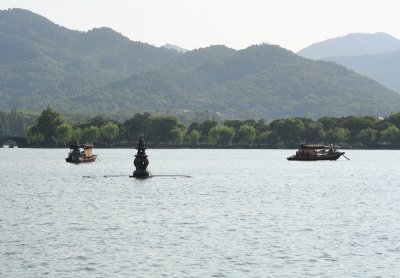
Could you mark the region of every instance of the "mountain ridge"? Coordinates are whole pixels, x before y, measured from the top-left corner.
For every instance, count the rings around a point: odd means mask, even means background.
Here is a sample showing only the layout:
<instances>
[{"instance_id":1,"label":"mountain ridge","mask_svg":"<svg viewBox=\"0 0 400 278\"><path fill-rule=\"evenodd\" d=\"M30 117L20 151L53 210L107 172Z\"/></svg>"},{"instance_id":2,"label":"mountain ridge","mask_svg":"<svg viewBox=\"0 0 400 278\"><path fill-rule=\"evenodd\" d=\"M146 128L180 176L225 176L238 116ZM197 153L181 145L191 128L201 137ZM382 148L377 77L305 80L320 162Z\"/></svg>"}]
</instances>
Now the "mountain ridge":
<instances>
[{"instance_id":1,"label":"mountain ridge","mask_svg":"<svg viewBox=\"0 0 400 278\"><path fill-rule=\"evenodd\" d=\"M356 56L330 57L324 59L327 60L332 61L345 66L359 73L369 77L377 81L386 86L390 89L400 93L400 81L398 77L398 73L400 72L400 49L390 52L378 54L368 54Z\"/></svg>"},{"instance_id":2,"label":"mountain ridge","mask_svg":"<svg viewBox=\"0 0 400 278\"><path fill-rule=\"evenodd\" d=\"M298 116L306 116L312 118L316 118L327 115L338 116L350 114L383 114L388 111L396 111L400 97L374 81L363 77L332 62L307 60L277 46L259 45L235 52L233 56L228 54L223 62L219 61L196 67L189 67L184 71L180 66L164 71L147 72L135 74L128 78L96 91L96 95L111 101L115 96L115 101L119 102L118 106L127 109L135 104L127 105L129 97L139 100L140 105L134 108L148 110L155 109L150 105L158 101L167 109L200 109L206 105L216 112L221 113L229 118L235 117L243 119L250 117L273 119L281 117ZM296 82L297 87L289 86L284 82L277 83L273 80L286 77L285 81ZM362 90L364 94L362 98L355 96L347 96L351 90ZM389 101L386 111L375 105L371 105L370 101L376 103ZM353 78L365 83L361 89L352 83ZM329 75L322 77L318 75L322 71L326 71ZM236 99L242 99L241 105L234 104ZM243 61L251 61L251 57L254 62L247 66ZM340 86L335 83L335 78L341 80ZM377 96L374 90L381 90L381 95ZM214 46L202 51L211 51ZM284 71L284 76L280 75L279 70ZM176 58L185 60L184 56ZM320 82L324 84L320 89ZM255 60L258 64L254 65ZM350 99L353 103L349 104Z\"/></svg>"},{"instance_id":3,"label":"mountain ridge","mask_svg":"<svg viewBox=\"0 0 400 278\"><path fill-rule=\"evenodd\" d=\"M87 32L69 30L28 11L0 11L0 100L0 109L18 108L39 111L50 105L60 112L74 113L79 112L110 114L116 111L146 111L189 110L218 112L229 118L260 118L271 119L290 116L304 116L312 118L360 114L381 114L400 111L400 96L377 83L332 62L316 61L306 59L276 45L254 45L242 50L235 50L225 46L218 45L197 49L183 53L134 41L107 27L95 28Z\"/></svg>"},{"instance_id":4,"label":"mountain ridge","mask_svg":"<svg viewBox=\"0 0 400 278\"><path fill-rule=\"evenodd\" d=\"M347 35L335 38L325 40L320 42L314 43L307 47L297 52L298 55L308 58L315 59L321 59L329 57L346 56L356 56L368 54L376 54L385 52L389 52L400 49L400 40L388 34L381 32L372 34L364 33L351 33Z\"/></svg>"}]
</instances>

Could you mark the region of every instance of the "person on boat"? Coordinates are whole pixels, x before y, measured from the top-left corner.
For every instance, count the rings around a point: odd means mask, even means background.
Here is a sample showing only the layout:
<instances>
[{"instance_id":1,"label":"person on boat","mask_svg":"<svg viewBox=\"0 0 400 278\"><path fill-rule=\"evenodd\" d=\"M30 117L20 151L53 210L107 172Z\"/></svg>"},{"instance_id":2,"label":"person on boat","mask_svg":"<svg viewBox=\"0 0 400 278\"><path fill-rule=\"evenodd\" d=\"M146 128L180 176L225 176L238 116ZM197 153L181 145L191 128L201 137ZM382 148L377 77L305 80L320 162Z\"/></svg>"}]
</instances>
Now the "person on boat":
<instances>
[{"instance_id":1,"label":"person on boat","mask_svg":"<svg viewBox=\"0 0 400 278\"><path fill-rule=\"evenodd\" d=\"M304 157L305 155L304 149L301 149L300 152L300 157Z\"/></svg>"},{"instance_id":2,"label":"person on boat","mask_svg":"<svg viewBox=\"0 0 400 278\"><path fill-rule=\"evenodd\" d=\"M335 152L336 151L335 148L331 142L329 152L330 154Z\"/></svg>"}]
</instances>

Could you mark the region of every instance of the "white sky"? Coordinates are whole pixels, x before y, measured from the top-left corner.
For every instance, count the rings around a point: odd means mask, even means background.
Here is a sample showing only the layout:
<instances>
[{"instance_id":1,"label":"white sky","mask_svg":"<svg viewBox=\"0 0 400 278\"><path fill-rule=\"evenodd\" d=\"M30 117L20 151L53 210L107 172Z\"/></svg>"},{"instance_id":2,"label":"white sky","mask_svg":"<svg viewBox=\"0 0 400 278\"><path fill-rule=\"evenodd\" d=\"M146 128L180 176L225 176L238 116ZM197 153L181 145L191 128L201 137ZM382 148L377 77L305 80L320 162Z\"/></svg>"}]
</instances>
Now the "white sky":
<instances>
[{"instance_id":1,"label":"white sky","mask_svg":"<svg viewBox=\"0 0 400 278\"><path fill-rule=\"evenodd\" d=\"M192 49L211 45L220 44L237 49L245 48L250 45L264 42L278 45L295 52L315 42L357 32L368 33L385 32L400 39L400 0L212 0L57 0L0 0L0 9L17 8L28 9L70 29L86 31L96 27L109 27L132 39L160 46L169 43L188 49Z\"/></svg>"}]
</instances>

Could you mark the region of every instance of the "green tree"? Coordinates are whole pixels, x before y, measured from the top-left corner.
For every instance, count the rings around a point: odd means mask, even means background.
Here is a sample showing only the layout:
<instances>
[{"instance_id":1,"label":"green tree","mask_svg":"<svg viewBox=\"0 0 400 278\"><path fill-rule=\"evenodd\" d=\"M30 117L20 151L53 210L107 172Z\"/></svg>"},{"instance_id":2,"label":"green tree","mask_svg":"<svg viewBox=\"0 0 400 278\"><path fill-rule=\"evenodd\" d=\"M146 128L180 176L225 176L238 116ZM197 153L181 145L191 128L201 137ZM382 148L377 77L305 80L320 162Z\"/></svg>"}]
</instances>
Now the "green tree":
<instances>
[{"instance_id":1,"label":"green tree","mask_svg":"<svg viewBox=\"0 0 400 278\"><path fill-rule=\"evenodd\" d=\"M76 140L82 140L83 136L82 138L83 134L82 129L81 129L78 127L73 127L71 138L71 139Z\"/></svg>"},{"instance_id":2,"label":"green tree","mask_svg":"<svg viewBox=\"0 0 400 278\"><path fill-rule=\"evenodd\" d=\"M385 120L393 124L398 128L400 128L400 113L396 113L391 115L387 118Z\"/></svg>"},{"instance_id":3,"label":"green tree","mask_svg":"<svg viewBox=\"0 0 400 278\"><path fill-rule=\"evenodd\" d=\"M113 140L118 137L119 132L119 128L117 124L113 122L109 121L111 122L108 122L100 128L100 138L105 141L107 142L111 142Z\"/></svg>"},{"instance_id":4,"label":"green tree","mask_svg":"<svg viewBox=\"0 0 400 278\"><path fill-rule=\"evenodd\" d=\"M267 132L268 130L268 124L265 123L265 120L261 119L259 120L258 120L254 126L256 129L258 134L261 134L263 132Z\"/></svg>"},{"instance_id":5,"label":"green tree","mask_svg":"<svg viewBox=\"0 0 400 278\"><path fill-rule=\"evenodd\" d=\"M218 122L209 120L205 121L201 124L201 129L200 131L201 135L201 139L202 139L206 140L209 134L210 130L214 127L218 125Z\"/></svg>"},{"instance_id":6,"label":"green tree","mask_svg":"<svg viewBox=\"0 0 400 278\"><path fill-rule=\"evenodd\" d=\"M23 118L21 113L18 113L16 109L12 109L9 114L8 116L9 134L14 136L21 135L23 130Z\"/></svg>"},{"instance_id":7,"label":"green tree","mask_svg":"<svg viewBox=\"0 0 400 278\"><path fill-rule=\"evenodd\" d=\"M325 131L328 130L332 130L336 128L341 127L340 119L332 117L323 117L318 120L318 122L322 124Z\"/></svg>"},{"instance_id":8,"label":"green tree","mask_svg":"<svg viewBox=\"0 0 400 278\"><path fill-rule=\"evenodd\" d=\"M147 112L146 112L142 114L140 113L135 113L133 118L126 120L123 124L123 137L125 140L132 141L136 141L139 137L140 136L145 134L146 127L150 124L151 120L151 114Z\"/></svg>"},{"instance_id":9,"label":"green tree","mask_svg":"<svg viewBox=\"0 0 400 278\"><path fill-rule=\"evenodd\" d=\"M310 121L312 122L307 122L305 125L305 139L307 143L313 142L317 143L318 142L323 142L325 138L325 131L323 127L322 123L318 122Z\"/></svg>"},{"instance_id":10,"label":"green tree","mask_svg":"<svg viewBox=\"0 0 400 278\"><path fill-rule=\"evenodd\" d=\"M35 127L35 132L43 135L43 139L45 143L48 143L53 142L56 135L56 131L57 127L61 125L63 121L60 114L56 112L49 106L41 113L41 114L37 120L36 129Z\"/></svg>"},{"instance_id":11,"label":"green tree","mask_svg":"<svg viewBox=\"0 0 400 278\"><path fill-rule=\"evenodd\" d=\"M223 125L226 126L233 128L235 131L236 133L243 124L243 122L239 120L227 120L223 122Z\"/></svg>"},{"instance_id":12,"label":"green tree","mask_svg":"<svg viewBox=\"0 0 400 278\"><path fill-rule=\"evenodd\" d=\"M9 127L8 123L7 114L1 111L0 112L0 136L9 135Z\"/></svg>"},{"instance_id":13,"label":"green tree","mask_svg":"<svg viewBox=\"0 0 400 278\"><path fill-rule=\"evenodd\" d=\"M304 138L304 134L305 128L304 124L302 120L297 118L289 118L287 119L283 119L272 122L271 125L279 137L285 144L289 144L298 143Z\"/></svg>"},{"instance_id":14,"label":"green tree","mask_svg":"<svg viewBox=\"0 0 400 278\"><path fill-rule=\"evenodd\" d=\"M56 137L59 141L60 142L65 145L66 143L71 141L73 130L72 126L66 123L64 123L62 124L56 128L56 132L55 133Z\"/></svg>"},{"instance_id":15,"label":"green tree","mask_svg":"<svg viewBox=\"0 0 400 278\"><path fill-rule=\"evenodd\" d=\"M108 123L109 120L108 120L103 117L99 115L96 116L92 118L87 122L85 127L95 126L96 127L100 128Z\"/></svg>"},{"instance_id":16,"label":"green tree","mask_svg":"<svg viewBox=\"0 0 400 278\"><path fill-rule=\"evenodd\" d=\"M256 143L259 144L264 144L268 143L268 139L270 135L273 132L269 131L264 131L260 133L256 136Z\"/></svg>"},{"instance_id":17,"label":"green tree","mask_svg":"<svg viewBox=\"0 0 400 278\"><path fill-rule=\"evenodd\" d=\"M178 145L184 144L183 143L186 133L186 129L183 127L185 126L178 126L170 130L170 137L171 143Z\"/></svg>"},{"instance_id":18,"label":"green tree","mask_svg":"<svg viewBox=\"0 0 400 278\"><path fill-rule=\"evenodd\" d=\"M188 133L189 133L194 130L198 131L200 134L201 130L201 123L197 122L194 122L190 124L188 128Z\"/></svg>"},{"instance_id":19,"label":"green tree","mask_svg":"<svg viewBox=\"0 0 400 278\"><path fill-rule=\"evenodd\" d=\"M253 143L256 137L256 129L252 126L245 124L246 125L242 125L238 130L236 134L236 136L241 144L249 144Z\"/></svg>"},{"instance_id":20,"label":"green tree","mask_svg":"<svg viewBox=\"0 0 400 278\"><path fill-rule=\"evenodd\" d=\"M235 131L233 128L222 125L219 125L212 128L211 129L208 135L208 143L216 145L227 146L231 144L233 139L235 135Z\"/></svg>"},{"instance_id":21,"label":"green tree","mask_svg":"<svg viewBox=\"0 0 400 278\"><path fill-rule=\"evenodd\" d=\"M335 128L327 131L326 134L326 138L327 142L338 143L343 143L348 141L350 133L348 129L339 127L340 128Z\"/></svg>"},{"instance_id":22,"label":"green tree","mask_svg":"<svg viewBox=\"0 0 400 278\"><path fill-rule=\"evenodd\" d=\"M380 140L384 142L389 143L392 145L396 145L399 144L400 140L400 129L393 125L390 126L381 132L380 139Z\"/></svg>"},{"instance_id":23,"label":"green tree","mask_svg":"<svg viewBox=\"0 0 400 278\"><path fill-rule=\"evenodd\" d=\"M176 117L170 116L160 116L152 119L149 125L147 126L145 136L150 142L163 143L167 143L176 139L177 138L173 138L174 134L171 134L171 130L178 128L183 128L184 130L184 125L178 121Z\"/></svg>"},{"instance_id":24,"label":"green tree","mask_svg":"<svg viewBox=\"0 0 400 278\"><path fill-rule=\"evenodd\" d=\"M374 129L370 128L365 128L367 129L363 129L357 134L356 139L357 141L362 143L364 146L368 146L367 147L376 142L377 138L378 131Z\"/></svg>"},{"instance_id":25,"label":"green tree","mask_svg":"<svg viewBox=\"0 0 400 278\"><path fill-rule=\"evenodd\" d=\"M376 124L378 123L378 118L374 116L349 116L342 119L341 118L342 123L342 127L346 128L350 131L350 135L348 141L351 142L357 142L357 136L362 129L372 128L374 129Z\"/></svg>"},{"instance_id":26,"label":"green tree","mask_svg":"<svg viewBox=\"0 0 400 278\"><path fill-rule=\"evenodd\" d=\"M82 131L82 139L83 139L85 143L89 143L92 144L96 142L99 137L100 133L99 127L91 126L86 128Z\"/></svg>"},{"instance_id":27,"label":"green tree","mask_svg":"<svg viewBox=\"0 0 400 278\"><path fill-rule=\"evenodd\" d=\"M35 125L31 125L26 128L24 132L24 135L27 140L29 144L38 144L42 142L43 142L44 138L43 134L42 134L39 132L37 132L37 129Z\"/></svg>"},{"instance_id":28,"label":"green tree","mask_svg":"<svg viewBox=\"0 0 400 278\"><path fill-rule=\"evenodd\" d=\"M192 145L197 145L200 139L200 135L201 136L199 131L197 130L193 130L188 134L189 142Z\"/></svg>"}]
</instances>

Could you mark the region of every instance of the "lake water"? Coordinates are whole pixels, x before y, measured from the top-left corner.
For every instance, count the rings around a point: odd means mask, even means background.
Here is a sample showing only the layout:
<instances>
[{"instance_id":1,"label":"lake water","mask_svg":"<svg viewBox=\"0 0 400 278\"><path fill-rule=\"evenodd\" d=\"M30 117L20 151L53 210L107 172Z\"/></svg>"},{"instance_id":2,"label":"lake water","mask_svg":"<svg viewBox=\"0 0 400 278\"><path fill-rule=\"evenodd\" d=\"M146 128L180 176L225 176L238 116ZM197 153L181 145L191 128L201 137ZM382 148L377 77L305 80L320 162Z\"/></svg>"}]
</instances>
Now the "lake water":
<instances>
[{"instance_id":1,"label":"lake water","mask_svg":"<svg viewBox=\"0 0 400 278\"><path fill-rule=\"evenodd\" d=\"M176 177L155 177L144 180L129 178L134 169L133 162L135 149L95 149L100 161L90 164L75 165L64 162L68 149L0 149L0 277L273 277L400 277L400 151L345 151L349 161L342 157L338 161L300 162L285 160L296 150L147 150L150 162L149 169L153 175L190 175L192 178Z\"/></svg>"}]
</instances>

